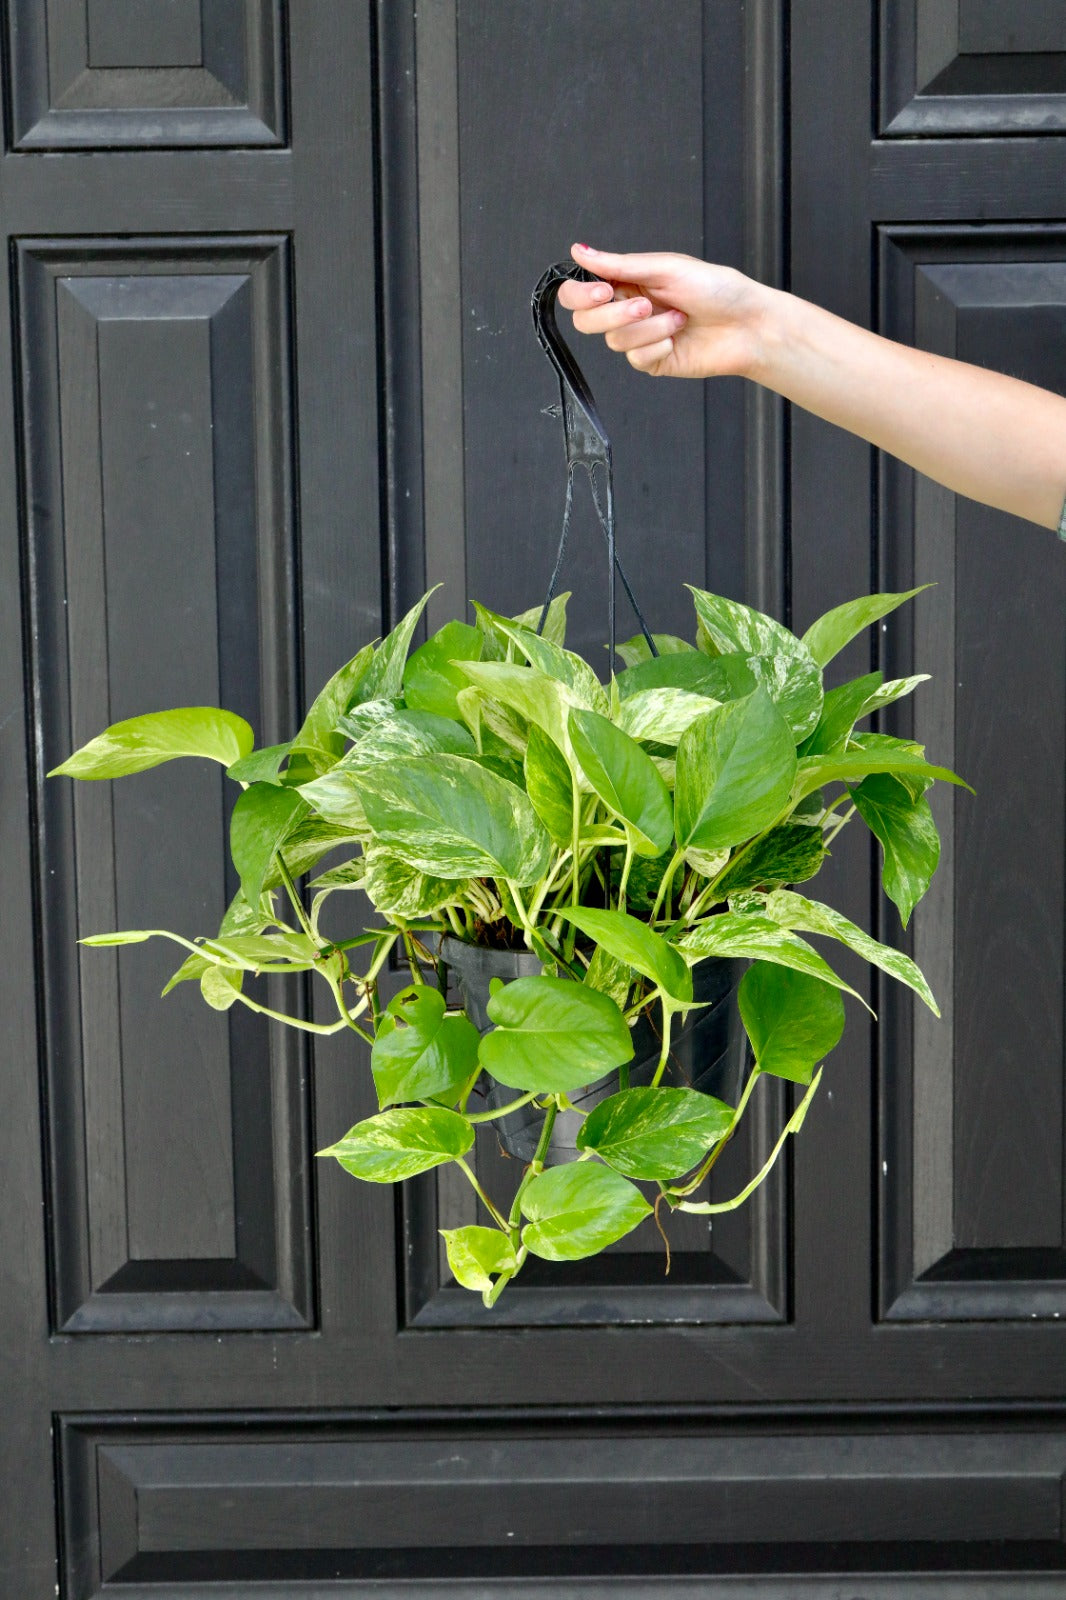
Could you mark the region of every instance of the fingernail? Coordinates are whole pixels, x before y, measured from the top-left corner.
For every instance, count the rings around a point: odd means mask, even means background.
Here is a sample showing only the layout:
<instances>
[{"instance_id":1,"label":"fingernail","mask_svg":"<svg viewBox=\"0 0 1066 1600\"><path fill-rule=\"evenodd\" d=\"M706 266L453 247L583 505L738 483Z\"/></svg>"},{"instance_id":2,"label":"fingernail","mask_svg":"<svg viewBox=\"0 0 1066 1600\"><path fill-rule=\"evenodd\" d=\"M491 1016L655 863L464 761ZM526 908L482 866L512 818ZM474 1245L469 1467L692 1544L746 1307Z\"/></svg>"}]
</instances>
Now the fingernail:
<instances>
[{"instance_id":1,"label":"fingernail","mask_svg":"<svg viewBox=\"0 0 1066 1600\"><path fill-rule=\"evenodd\" d=\"M684 326L687 320L686 314L680 311L673 311L672 320L675 327L679 329Z\"/></svg>"},{"instance_id":2,"label":"fingernail","mask_svg":"<svg viewBox=\"0 0 1066 1600\"><path fill-rule=\"evenodd\" d=\"M578 243L573 247L589 253L596 253L591 247L583 243Z\"/></svg>"},{"instance_id":3,"label":"fingernail","mask_svg":"<svg viewBox=\"0 0 1066 1600\"><path fill-rule=\"evenodd\" d=\"M632 316L637 318L645 316L650 312L651 308L650 302L646 300L637 298L632 302L630 310Z\"/></svg>"},{"instance_id":4,"label":"fingernail","mask_svg":"<svg viewBox=\"0 0 1066 1600\"><path fill-rule=\"evenodd\" d=\"M590 297L593 301L602 303L613 298L613 292L610 286L606 284L602 284L597 286L590 291Z\"/></svg>"}]
</instances>

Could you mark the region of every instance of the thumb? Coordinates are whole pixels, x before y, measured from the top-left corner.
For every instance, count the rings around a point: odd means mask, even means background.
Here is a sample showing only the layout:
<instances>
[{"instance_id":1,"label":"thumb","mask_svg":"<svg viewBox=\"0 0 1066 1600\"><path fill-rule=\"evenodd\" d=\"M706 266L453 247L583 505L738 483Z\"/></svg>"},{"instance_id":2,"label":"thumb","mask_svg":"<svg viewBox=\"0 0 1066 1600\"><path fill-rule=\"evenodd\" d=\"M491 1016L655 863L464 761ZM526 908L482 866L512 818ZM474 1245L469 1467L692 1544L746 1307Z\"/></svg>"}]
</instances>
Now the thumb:
<instances>
[{"instance_id":1,"label":"thumb","mask_svg":"<svg viewBox=\"0 0 1066 1600\"><path fill-rule=\"evenodd\" d=\"M652 288L666 286L672 277L671 266L675 258L666 253L642 254L631 253L617 254L594 249L584 244L573 244L571 253L576 262L600 277L618 282L640 283Z\"/></svg>"}]
</instances>

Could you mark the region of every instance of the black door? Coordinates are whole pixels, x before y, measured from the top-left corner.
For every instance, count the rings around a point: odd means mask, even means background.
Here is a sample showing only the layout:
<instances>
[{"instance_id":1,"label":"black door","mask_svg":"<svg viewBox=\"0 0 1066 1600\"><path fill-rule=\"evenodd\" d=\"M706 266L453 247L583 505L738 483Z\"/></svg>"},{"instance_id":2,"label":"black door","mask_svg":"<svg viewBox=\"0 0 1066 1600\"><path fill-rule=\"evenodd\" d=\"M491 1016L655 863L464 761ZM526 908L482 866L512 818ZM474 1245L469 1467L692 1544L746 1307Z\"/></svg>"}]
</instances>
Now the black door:
<instances>
[{"instance_id":1,"label":"black door","mask_svg":"<svg viewBox=\"0 0 1066 1600\"><path fill-rule=\"evenodd\" d=\"M663 632L687 627L686 579L806 622L867 588L938 584L876 642L876 665L933 671L912 730L976 785L943 809L944 864L912 935L946 1013L928 1026L889 992L873 995L879 1025L856 1010L788 1166L745 1212L673 1232L670 1276L652 1226L593 1263L525 1273L491 1313L450 1282L435 1228L466 1219L466 1197L428 1179L396 1200L310 1157L372 1108L365 1061L334 1038L309 1047L160 989L169 969L146 951L80 951L77 936L121 925L209 929L227 900L224 796L214 777L165 767L116 787L45 782L43 772L110 720L170 704L222 703L250 718L263 742L290 734L310 690L433 582L435 624L478 597L499 610L525 609L542 594L561 509L561 456L550 373L530 334L528 290L571 240L679 248L740 264L896 336L1066 388L1066 5L955 0L525 0L11 0L3 22L5 319L0 329L2 1009L0 1262L0 1592L6 1597L290 1594L601 1593L880 1596L1059 1594L1062 1588L1066 1246L1063 1235L1064 553L1052 536L962 503L739 383L654 385L595 348L581 354L615 440L621 544L642 603ZM575 530L573 642L603 665L603 565L590 520ZM875 862L852 840L835 853L827 899L896 940L899 928L871 901ZM768 1094L720 1187L739 1187L780 1125L784 1101Z\"/></svg>"}]
</instances>

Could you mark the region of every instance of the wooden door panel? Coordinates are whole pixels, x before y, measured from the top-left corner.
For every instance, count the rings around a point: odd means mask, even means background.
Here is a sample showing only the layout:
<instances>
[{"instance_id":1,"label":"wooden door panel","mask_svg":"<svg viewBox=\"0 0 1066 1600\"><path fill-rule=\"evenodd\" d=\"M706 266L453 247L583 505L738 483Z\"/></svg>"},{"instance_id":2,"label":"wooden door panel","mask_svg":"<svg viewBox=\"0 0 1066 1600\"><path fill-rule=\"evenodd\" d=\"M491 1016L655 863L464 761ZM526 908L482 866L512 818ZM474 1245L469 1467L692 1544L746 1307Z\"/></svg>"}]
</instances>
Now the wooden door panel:
<instances>
[{"instance_id":1,"label":"wooden door panel","mask_svg":"<svg viewBox=\"0 0 1066 1600\"><path fill-rule=\"evenodd\" d=\"M906 138L969 135L1009 135L1061 132L1066 125L1066 52L1063 48L1066 13L1062 0L1026 0L1024 5L1003 4L1001 0L881 0L879 22L881 69L880 129L883 136Z\"/></svg>"},{"instance_id":2,"label":"wooden door panel","mask_svg":"<svg viewBox=\"0 0 1066 1600\"><path fill-rule=\"evenodd\" d=\"M888 1215L887 1314L893 1318L1058 1317L1066 1310L1066 1240L1063 1233L1063 838L1066 834L1066 654L1057 620L1066 604L1066 575L1059 546L1028 526L960 500L889 465L884 473L885 582L906 571L939 586L917 606L915 657L934 672L934 682L915 698L913 736L934 745L978 791L942 796L938 808L946 850L930 896L915 915L915 952L947 1002L941 1026L897 1005L884 1055L885 1200ZM884 331L929 349L1005 370L1051 388L1066 389L1061 352L1066 346L1066 264L1061 230L914 229L885 231L882 241ZM892 659L902 661L909 651L909 629Z\"/></svg>"},{"instance_id":3,"label":"wooden door panel","mask_svg":"<svg viewBox=\"0 0 1066 1600\"><path fill-rule=\"evenodd\" d=\"M31 505L27 534L37 638L33 694L48 713L42 736L45 771L110 722L172 704L223 704L243 714L265 739L292 715L294 596L278 569L288 511L287 263L285 241L22 245L19 254L23 314L24 436ZM305 1326L309 1315L306 1052L247 1013L213 1016L190 983L160 1003L159 992L184 958L180 947L160 943L127 951L77 950L78 936L138 925L213 932L236 885L226 846L228 797L216 767L181 762L113 786L44 781L36 800L44 874L41 938L52 951L46 1000L55 1219L56 1319L66 1331L212 1326Z\"/></svg>"},{"instance_id":4,"label":"wooden door panel","mask_svg":"<svg viewBox=\"0 0 1066 1600\"><path fill-rule=\"evenodd\" d=\"M19 0L10 7L7 22L11 66L10 135L15 149L27 150L131 147L272 146L285 141L282 17L281 0Z\"/></svg>"},{"instance_id":5,"label":"wooden door panel","mask_svg":"<svg viewBox=\"0 0 1066 1600\"><path fill-rule=\"evenodd\" d=\"M999 1570L1062 1560L1061 1498L1066 1459L1064 1434L1050 1428L992 1426L978 1437L939 1423L918 1429L884 1420L818 1429L761 1426L750 1418L688 1432L659 1426L633 1433L616 1424L556 1426L508 1417L502 1428L426 1417L407 1423L302 1421L121 1424L86 1417L67 1420L62 1427L70 1596L82 1600L125 1585L232 1583L291 1579L284 1593L313 1593L315 1580L414 1580L444 1577L472 1585L528 1578L571 1580L581 1574L656 1578L662 1574L816 1570L829 1559L839 1570L914 1571L931 1558L960 1570L979 1568L994 1549ZM780 1578L773 1593L796 1593Z\"/></svg>"}]
</instances>

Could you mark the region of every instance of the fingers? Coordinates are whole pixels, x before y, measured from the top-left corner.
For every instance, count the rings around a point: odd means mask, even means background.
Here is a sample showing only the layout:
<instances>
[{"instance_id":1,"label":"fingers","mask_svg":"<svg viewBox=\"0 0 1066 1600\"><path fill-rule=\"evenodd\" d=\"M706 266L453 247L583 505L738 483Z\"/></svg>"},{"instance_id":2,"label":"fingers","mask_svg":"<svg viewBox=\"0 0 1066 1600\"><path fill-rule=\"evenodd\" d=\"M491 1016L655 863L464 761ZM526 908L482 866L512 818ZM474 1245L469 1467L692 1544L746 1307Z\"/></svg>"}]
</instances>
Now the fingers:
<instances>
[{"instance_id":1,"label":"fingers","mask_svg":"<svg viewBox=\"0 0 1066 1600\"><path fill-rule=\"evenodd\" d=\"M645 316L632 325L620 327L607 333L605 341L610 349L622 353L629 353L658 346L665 341L672 347L673 336L685 325L686 317L678 311L670 310L652 316Z\"/></svg>"},{"instance_id":2,"label":"fingers","mask_svg":"<svg viewBox=\"0 0 1066 1600\"><path fill-rule=\"evenodd\" d=\"M582 244L573 244L571 252L573 258L582 266L601 277L617 282L641 282L653 287L668 281L671 268L678 258L665 253L645 254L617 254L597 250Z\"/></svg>"},{"instance_id":3,"label":"fingers","mask_svg":"<svg viewBox=\"0 0 1066 1600\"><path fill-rule=\"evenodd\" d=\"M655 370L673 354L674 342L671 336L651 344L629 351L626 358L637 371L659 375Z\"/></svg>"},{"instance_id":4,"label":"fingers","mask_svg":"<svg viewBox=\"0 0 1066 1600\"><path fill-rule=\"evenodd\" d=\"M653 308L651 302L644 296L635 295L623 297L605 305L595 305L589 310L574 310L574 325L578 332L589 334L610 334L651 316Z\"/></svg>"},{"instance_id":5,"label":"fingers","mask_svg":"<svg viewBox=\"0 0 1066 1600\"><path fill-rule=\"evenodd\" d=\"M599 282L579 282L572 280L566 280L560 285L557 298L559 305L571 311L585 310L610 301L614 295L613 287L609 283Z\"/></svg>"}]
</instances>

